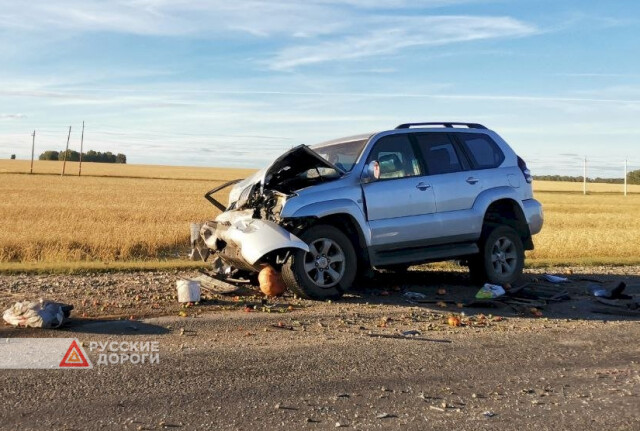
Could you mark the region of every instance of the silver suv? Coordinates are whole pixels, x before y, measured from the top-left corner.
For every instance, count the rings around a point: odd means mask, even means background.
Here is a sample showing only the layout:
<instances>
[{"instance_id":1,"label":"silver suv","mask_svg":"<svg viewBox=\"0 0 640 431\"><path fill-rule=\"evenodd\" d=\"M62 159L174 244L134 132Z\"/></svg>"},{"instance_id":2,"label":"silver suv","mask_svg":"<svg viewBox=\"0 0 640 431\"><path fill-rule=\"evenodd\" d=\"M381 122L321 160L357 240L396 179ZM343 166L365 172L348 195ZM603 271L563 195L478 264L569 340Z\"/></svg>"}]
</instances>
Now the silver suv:
<instances>
[{"instance_id":1,"label":"silver suv","mask_svg":"<svg viewBox=\"0 0 640 431\"><path fill-rule=\"evenodd\" d=\"M269 166L246 179L229 182L208 192L205 197L223 212L216 219L198 227L199 235L192 235L192 257L199 255L206 260L210 253L216 255L212 265L219 276L228 277L246 276L269 264L280 271L288 288L301 297L313 299L337 298L350 288L359 275L370 273L371 268L401 270L418 263L459 259L467 264L474 279L499 284L512 283L521 275L524 263L524 251L533 249L532 236L541 230L543 222L542 206L533 197L530 173L525 163L498 134L479 124L443 122L402 124L391 130L339 139L309 147L302 145L287 151ZM230 184L229 206L223 206L212 195Z\"/></svg>"}]
</instances>

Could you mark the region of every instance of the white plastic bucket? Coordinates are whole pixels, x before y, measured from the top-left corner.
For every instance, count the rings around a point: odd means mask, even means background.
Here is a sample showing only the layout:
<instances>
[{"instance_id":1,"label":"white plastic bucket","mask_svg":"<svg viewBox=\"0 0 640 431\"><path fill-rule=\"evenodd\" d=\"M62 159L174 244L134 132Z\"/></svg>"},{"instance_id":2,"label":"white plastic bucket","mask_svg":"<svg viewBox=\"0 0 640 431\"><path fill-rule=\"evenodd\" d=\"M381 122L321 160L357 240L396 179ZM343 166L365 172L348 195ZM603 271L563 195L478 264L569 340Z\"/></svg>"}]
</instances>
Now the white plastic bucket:
<instances>
[{"instance_id":1,"label":"white plastic bucket","mask_svg":"<svg viewBox=\"0 0 640 431\"><path fill-rule=\"evenodd\" d=\"M200 282L196 280L181 279L177 281L177 290L178 302L182 303L193 302L200 302L201 290Z\"/></svg>"}]
</instances>

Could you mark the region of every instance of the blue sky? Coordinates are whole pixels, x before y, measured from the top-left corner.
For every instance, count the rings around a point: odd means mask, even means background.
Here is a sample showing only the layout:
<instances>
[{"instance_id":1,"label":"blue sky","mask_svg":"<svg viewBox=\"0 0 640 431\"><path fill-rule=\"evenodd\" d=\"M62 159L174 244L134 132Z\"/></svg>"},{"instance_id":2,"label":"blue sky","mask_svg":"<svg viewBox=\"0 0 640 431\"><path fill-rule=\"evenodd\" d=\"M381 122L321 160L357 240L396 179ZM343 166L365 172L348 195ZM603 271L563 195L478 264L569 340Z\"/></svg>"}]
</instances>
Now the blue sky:
<instances>
[{"instance_id":1,"label":"blue sky","mask_svg":"<svg viewBox=\"0 0 640 431\"><path fill-rule=\"evenodd\" d=\"M37 151L64 148L68 125L73 126L71 148L79 149L81 122L86 120L85 149L127 153L130 163L259 167L293 145L310 144L346 135L391 128L407 121L451 120L480 122L499 132L537 173L581 174L581 157L590 159L590 176L621 176L623 160L628 157L631 169L640 169L640 5L637 1L465 0L308 0L238 1L172 0L31 0L27 2L0 0L0 157L29 158L31 130L37 129Z\"/></svg>"}]
</instances>

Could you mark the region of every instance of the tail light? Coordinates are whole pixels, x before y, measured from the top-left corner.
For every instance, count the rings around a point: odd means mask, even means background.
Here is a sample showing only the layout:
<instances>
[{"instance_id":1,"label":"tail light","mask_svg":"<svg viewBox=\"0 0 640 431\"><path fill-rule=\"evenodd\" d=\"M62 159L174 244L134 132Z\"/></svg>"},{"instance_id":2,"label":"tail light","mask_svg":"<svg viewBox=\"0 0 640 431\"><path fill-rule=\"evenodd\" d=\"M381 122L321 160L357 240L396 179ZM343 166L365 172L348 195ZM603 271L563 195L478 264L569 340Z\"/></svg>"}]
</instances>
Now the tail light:
<instances>
[{"instance_id":1,"label":"tail light","mask_svg":"<svg viewBox=\"0 0 640 431\"><path fill-rule=\"evenodd\" d=\"M532 178L530 170L527 167L526 163L520 156L517 157L518 165L524 176L527 183L532 183Z\"/></svg>"}]
</instances>

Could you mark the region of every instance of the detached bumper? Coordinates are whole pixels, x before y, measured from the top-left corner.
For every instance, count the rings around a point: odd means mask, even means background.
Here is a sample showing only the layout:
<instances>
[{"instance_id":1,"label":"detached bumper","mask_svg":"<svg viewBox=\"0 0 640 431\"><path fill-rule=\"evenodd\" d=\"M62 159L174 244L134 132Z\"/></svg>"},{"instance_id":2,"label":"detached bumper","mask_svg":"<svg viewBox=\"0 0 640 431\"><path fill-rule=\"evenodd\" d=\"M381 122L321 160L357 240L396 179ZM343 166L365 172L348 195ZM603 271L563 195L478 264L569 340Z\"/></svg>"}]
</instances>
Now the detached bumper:
<instances>
[{"instance_id":1,"label":"detached bumper","mask_svg":"<svg viewBox=\"0 0 640 431\"><path fill-rule=\"evenodd\" d=\"M542 206L537 200L533 199L523 200L523 206L524 212L529 228L531 236L540 232L543 226L544 218Z\"/></svg>"},{"instance_id":2,"label":"detached bumper","mask_svg":"<svg viewBox=\"0 0 640 431\"><path fill-rule=\"evenodd\" d=\"M267 220L254 219L242 212L237 213L229 212L220 215L216 220L205 223L200 230L200 236L206 248L216 253L225 261L231 265L240 269L251 270L256 270L256 264L266 255L276 250L297 249L309 251L308 245L282 227L275 223Z\"/></svg>"}]
</instances>

